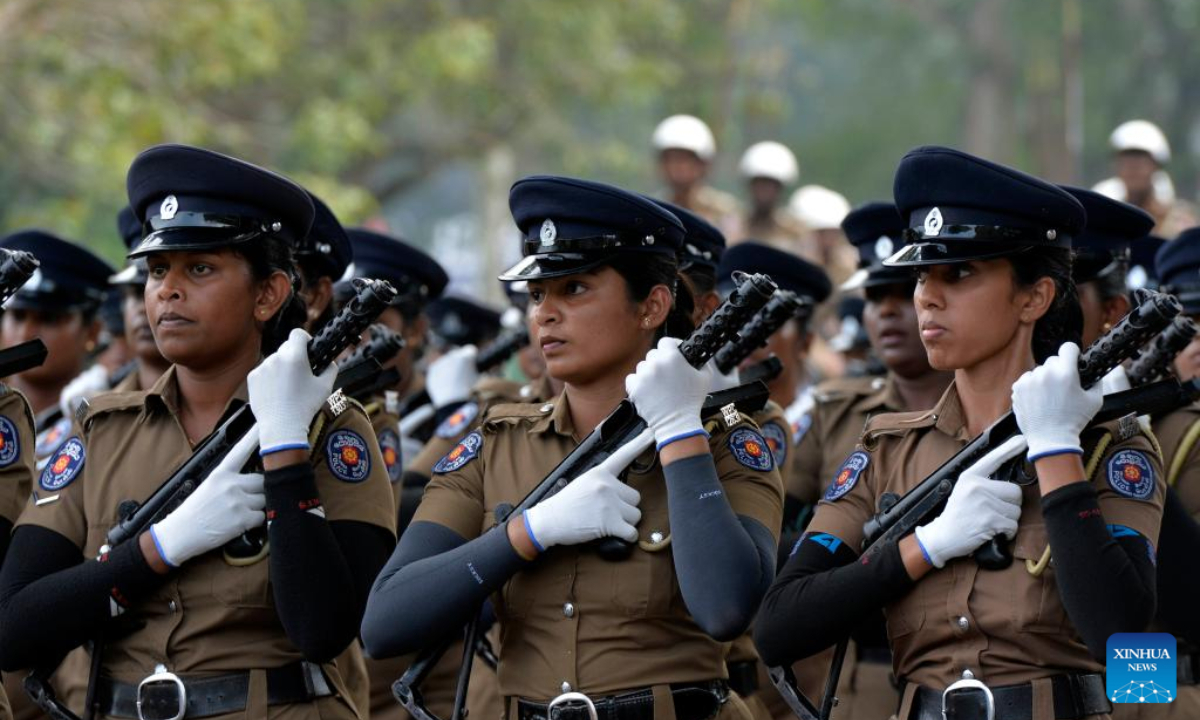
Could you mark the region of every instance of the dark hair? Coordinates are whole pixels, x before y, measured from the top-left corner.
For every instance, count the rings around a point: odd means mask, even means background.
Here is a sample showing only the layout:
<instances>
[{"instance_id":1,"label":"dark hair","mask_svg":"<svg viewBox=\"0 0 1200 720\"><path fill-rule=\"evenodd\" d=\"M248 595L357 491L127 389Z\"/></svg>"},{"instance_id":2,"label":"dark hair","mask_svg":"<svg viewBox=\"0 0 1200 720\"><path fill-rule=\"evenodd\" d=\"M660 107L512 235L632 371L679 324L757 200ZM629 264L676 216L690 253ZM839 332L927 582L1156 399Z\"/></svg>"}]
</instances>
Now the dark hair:
<instances>
[{"instance_id":1,"label":"dark hair","mask_svg":"<svg viewBox=\"0 0 1200 720\"><path fill-rule=\"evenodd\" d=\"M1076 288L1071 274L1072 254L1068 248L1043 248L1035 247L1009 257L1016 283L1023 287L1031 286L1044 276L1050 278L1055 284L1055 295L1051 308L1035 323L1032 345L1035 361L1040 364L1057 353L1060 346L1066 342L1082 343L1083 316Z\"/></svg>"},{"instance_id":2,"label":"dark hair","mask_svg":"<svg viewBox=\"0 0 1200 720\"><path fill-rule=\"evenodd\" d=\"M302 289L308 291L315 287L323 277L329 277L327 266L323 263L316 261L310 255L301 255L296 257L296 263L302 283ZM336 301L332 295L321 315L315 319L310 330L314 336L334 317ZM335 283L337 278L331 278Z\"/></svg>"},{"instance_id":3,"label":"dark hair","mask_svg":"<svg viewBox=\"0 0 1200 720\"><path fill-rule=\"evenodd\" d=\"M266 321L262 337L262 354L268 355L274 352L287 338L293 329L303 327L307 319L306 305L297 292L299 282L290 244L279 237L268 235L257 240L232 247L235 253L248 261L253 279L257 282L267 280L276 272L284 272L291 281L291 291L288 298L276 314Z\"/></svg>"},{"instance_id":4,"label":"dark hair","mask_svg":"<svg viewBox=\"0 0 1200 720\"><path fill-rule=\"evenodd\" d=\"M1113 261L1111 270L1106 275L1096 278L1092 281L1095 285L1099 296L1102 302L1129 295L1126 279L1128 268L1128 262L1122 258Z\"/></svg>"},{"instance_id":5,"label":"dark hair","mask_svg":"<svg viewBox=\"0 0 1200 720\"><path fill-rule=\"evenodd\" d=\"M715 267L700 263L691 263L680 270L680 274L687 278L691 284L691 290L695 298L716 291L716 271Z\"/></svg>"},{"instance_id":6,"label":"dark hair","mask_svg":"<svg viewBox=\"0 0 1200 720\"><path fill-rule=\"evenodd\" d=\"M635 302L643 302L656 285L665 285L672 290L673 304L664 324L659 328L658 337L687 338L694 329L692 318L694 307L694 299L689 285L679 271L675 256L657 253L626 253L614 257L606 263L625 279L630 299Z\"/></svg>"}]
</instances>

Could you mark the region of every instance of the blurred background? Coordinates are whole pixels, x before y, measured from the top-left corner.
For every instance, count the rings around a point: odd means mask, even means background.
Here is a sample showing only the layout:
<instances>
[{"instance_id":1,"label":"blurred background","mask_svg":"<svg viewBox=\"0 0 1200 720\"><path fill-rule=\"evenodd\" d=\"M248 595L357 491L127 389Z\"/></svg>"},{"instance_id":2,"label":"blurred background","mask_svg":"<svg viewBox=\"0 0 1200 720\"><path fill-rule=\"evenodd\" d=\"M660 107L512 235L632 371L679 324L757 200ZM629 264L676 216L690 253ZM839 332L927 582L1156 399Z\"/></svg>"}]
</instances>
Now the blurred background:
<instances>
[{"instance_id":1,"label":"blurred background","mask_svg":"<svg viewBox=\"0 0 1200 720\"><path fill-rule=\"evenodd\" d=\"M369 223L429 249L453 272L452 287L490 299L501 297L494 275L520 249L507 210L507 187L531 172L580 175L651 193L664 187L651 135L662 118L684 112L705 120L716 138L706 182L749 204L748 184L737 169L744 149L761 140L780 141L799 159L799 179L785 189L816 183L838 191L852 204L890 197L893 168L907 149L926 142L955 146L1054 180L1090 186L1113 174L1112 129L1132 117L1153 120L1172 144L1168 170L1178 198L1195 199L1200 136L1200 4L1192 0L688 0L505 0L294 0L169 3L153 0L3 0L0 4L0 148L0 230L37 225L81 241L118 264L123 250L112 219L124 202L124 175L134 154L150 144L173 141L202 145L284 172L325 198L346 225Z\"/></svg>"}]
</instances>

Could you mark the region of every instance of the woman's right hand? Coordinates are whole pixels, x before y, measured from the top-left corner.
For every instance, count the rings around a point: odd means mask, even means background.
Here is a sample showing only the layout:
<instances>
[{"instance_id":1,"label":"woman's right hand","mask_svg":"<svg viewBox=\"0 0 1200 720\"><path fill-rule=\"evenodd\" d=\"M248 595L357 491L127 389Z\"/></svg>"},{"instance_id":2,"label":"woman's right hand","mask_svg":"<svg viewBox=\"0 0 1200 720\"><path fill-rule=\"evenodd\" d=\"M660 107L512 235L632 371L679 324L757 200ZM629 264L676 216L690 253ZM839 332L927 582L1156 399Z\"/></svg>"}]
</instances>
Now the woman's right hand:
<instances>
[{"instance_id":1,"label":"woman's right hand","mask_svg":"<svg viewBox=\"0 0 1200 720\"><path fill-rule=\"evenodd\" d=\"M654 443L653 431L648 429L632 441L621 447L602 463L581 475L556 494L525 512L524 521L531 540L540 552L556 545L572 545L612 536L631 542L638 540L636 525L642 516L639 509L640 493L619 479L619 474L639 455Z\"/></svg>"},{"instance_id":2,"label":"woman's right hand","mask_svg":"<svg viewBox=\"0 0 1200 720\"><path fill-rule=\"evenodd\" d=\"M950 495L942 513L930 523L916 528L916 537L928 561L936 568L941 568L949 560L968 555L986 542L1001 534L1011 539L1016 533L1021 512L1022 488L1014 483L990 479L992 475L1006 462L1024 452L1028 446L1023 435L1017 435L990 452L963 472Z\"/></svg>"},{"instance_id":3,"label":"woman's right hand","mask_svg":"<svg viewBox=\"0 0 1200 720\"><path fill-rule=\"evenodd\" d=\"M161 521L152 526L150 532L160 556L169 566L178 567L191 558L220 547L231 540L265 522L264 475L239 472L259 444L259 433L256 425L232 449L229 453L182 504Z\"/></svg>"}]
</instances>

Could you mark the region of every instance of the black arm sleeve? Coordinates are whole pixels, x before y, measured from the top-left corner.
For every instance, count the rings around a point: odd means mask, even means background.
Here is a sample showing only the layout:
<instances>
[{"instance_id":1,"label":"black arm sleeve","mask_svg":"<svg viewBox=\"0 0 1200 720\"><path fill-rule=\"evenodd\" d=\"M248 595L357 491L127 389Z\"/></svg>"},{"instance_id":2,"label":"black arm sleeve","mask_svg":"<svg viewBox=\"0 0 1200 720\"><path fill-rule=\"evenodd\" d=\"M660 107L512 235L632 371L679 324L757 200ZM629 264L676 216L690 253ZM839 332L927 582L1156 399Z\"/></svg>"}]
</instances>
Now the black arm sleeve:
<instances>
[{"instance_id":1,"label":"black arm sleeve","mask_svg":"<svg viewBox=\"0 0 1200 720\"><path fill-rule=\"evenodd\" d=\"M862 622L874 618L882 607L903 596L914 584L903 564L897 544L893 543L879 548L860 558L839 539L831 535L809 533L804 536L767 593L755 623L754 640L763 661L769 666L783 666L817 653L850 635Z\"/></svg>"},{"instance_id":2,"label":"black arm sleeve","mask_svg":"<svg viewBox=\"0 0 1200 720\"><path fill-rule=\"evenodd\" d=\"M374 584L362 623L361 636L368 656L375 658L391 657L416 651L459 631L478 611L481 603L527 564L512 547L503 524L468 542L450 529L433 522L416 522L410 526Z\"/></svg>"},{"instance_id":3,"label":"black arm sleeve","mask_svg":"<svg viewBox=\"0 0 1200 720\"><path fill-rule=\"evenodd\" d=\"M0 517L0 568L2 568L3 563L10 541L10 537L13 526L12 522L6 518Z\"/></svg>"},{"instance_id":4,"label":"black arm sleeve","mask_svg":"<svg viewBox=\"0 0 1200 720\"><path fill-rule=\"evenodd\" d=\"M1106 525L1094 490L1090 484L1082 481L1060 488L1042 497L1041 504L1062 601L1069 617L1095 659L1104 662L1107 638L1115 632L1142 632L1153 617L1155 605L1155 571L1152 558L1154 550L1147 539L1130 531L1129 535L1115 538Z\"/></svg>"},{"instance_id":5,"label":"black arm sleeve","mask_svg":"<svg viewBox=\"0 0 1200 720\"><path fill-rule=\"evenodd\" d=\"M1195 572L1195 559L1200 556L1200 527L1187 512L1174 489L1168 486L1159 541L1157 576L1158 615L1171 632L1195 644L1200 644L1200 614L1195 611L1200 605L1200 573Z\"/></svg>"},{"instance_id":6,"label":"black arm sleeve","mask_svg":"<svg viewBox=\"0 0 1200 720\"><path fill-rule=\"evenodd\" d=\"M288 639L312 662L326 662L345 649L356 636L372 581L393 548L390 533L383 528L355 521L327 522L322 514L313 511L319 504L314 472L310 463L300 463L266 472L264 481L270 545L270 572L276 608Z\"/></svg>"},{"instance_id":7,"label":"black arm sleeve","mask_svg":"<svg viewBox=\"0 0 1200 720\"><path fill-rule=\"evenodd\" d=\"M756 520L736 515L725 496L711 455L706 453L676 461L664 467L675 569L686 606L699 627L718 641L731 641L746 631L774 575L775 541L770 531Z\"/></svg>"},{"instance_id":8,"label":"black arm sleeve","mask_svg":"<svg viewBox=\"0 0 1200 720\"><path fill-rule=\"evenodd\" d=\"M79 547L60 534L39 526L25 525L13 532L10 550L0 574L0 670L9 671L38 666L55 661L96 634L98 630L112 621L114 602L125 607L148 594L168 577L154 572L147 563L136 540L124 543L98 561L83 559Z\"/></svg>"}]
</instances>

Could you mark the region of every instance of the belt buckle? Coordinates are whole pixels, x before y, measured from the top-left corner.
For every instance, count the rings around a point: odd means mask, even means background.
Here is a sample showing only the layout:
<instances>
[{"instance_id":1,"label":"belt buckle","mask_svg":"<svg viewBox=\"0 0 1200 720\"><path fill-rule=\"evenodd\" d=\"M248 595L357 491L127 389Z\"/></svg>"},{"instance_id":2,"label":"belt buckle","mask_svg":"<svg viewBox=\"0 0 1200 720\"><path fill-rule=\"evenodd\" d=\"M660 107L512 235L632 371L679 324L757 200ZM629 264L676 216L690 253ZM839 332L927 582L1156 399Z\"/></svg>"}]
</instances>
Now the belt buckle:
<instances>
[{"instance_id":1,"label":"belt buckle","mask_svg":"<svg viewBox=\"0 0 1200 720\"><path fill-rule=\"evenodd\" d=\"M160 664L155 666L155 673L143 679L138 685L136 702L139 720L183 720L187 709L187 693L183 680Z\"/></svg>"},{"instance_id":2,"label":"belt buckle","mask_svg":"<svg viewBox=\"0 0 1200 720\"><path fill-rule=\"evenodd\" d=\"M952 720L948 714L948 698L955 693L961 693L978 692L982 693L985 703L985 714L981 720L995 720L995 703L993 693L987 685L976 679L970 671L965 670L961 679L955 682L945 689L942 695L942 714L943 720Z\"/></svg>"},{"instance_id":3,"label":"belt buckle","mask_svg":"<svg viewBox=\"0 0 1200 720\"><path fill-rule=\"evenodd\" d=\"M598 715L593 701L586 695L580 692L571 691L561 694L552 700L547 706L547 720L557 720L553 712L557 706L573 702L582 703L587 710L590 720L598 720Z\"/></svg>"}]
</instances>

